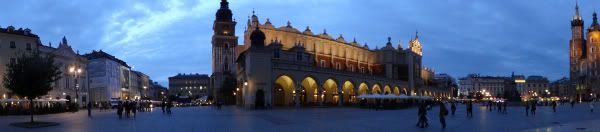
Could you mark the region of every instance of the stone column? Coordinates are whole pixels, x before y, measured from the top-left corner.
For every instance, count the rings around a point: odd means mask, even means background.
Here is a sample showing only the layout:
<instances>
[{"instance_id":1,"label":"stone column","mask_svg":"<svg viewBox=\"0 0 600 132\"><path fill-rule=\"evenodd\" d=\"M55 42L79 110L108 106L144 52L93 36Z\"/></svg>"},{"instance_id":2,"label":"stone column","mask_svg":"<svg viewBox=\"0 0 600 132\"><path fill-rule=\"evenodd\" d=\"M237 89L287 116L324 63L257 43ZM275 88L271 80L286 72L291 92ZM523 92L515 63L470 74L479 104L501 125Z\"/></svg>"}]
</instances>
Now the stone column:
<instances>
[{"instance_id":1,"label":"stone column","mask_svg":"<svg viewBox=\"0 0 600 132\"><path fill-rule=\"evenodd\" d=\"M338 90L338 106L343 106L344 99L343 84L341 86L337 86L339 87Z\"/></svg>"},{"instance_id":2,"label":"stone column","mask_svg":"<svg viewBox=\"0 0 600 132\"><path fill-rule=\"evenodd\" d=\"M297 86L294 94L295 105L296 107L300 107L300 101L301 101L299 97L301 94L301 87L300 83L297 83L296 86Z\"/></svg>"}]
</instances>

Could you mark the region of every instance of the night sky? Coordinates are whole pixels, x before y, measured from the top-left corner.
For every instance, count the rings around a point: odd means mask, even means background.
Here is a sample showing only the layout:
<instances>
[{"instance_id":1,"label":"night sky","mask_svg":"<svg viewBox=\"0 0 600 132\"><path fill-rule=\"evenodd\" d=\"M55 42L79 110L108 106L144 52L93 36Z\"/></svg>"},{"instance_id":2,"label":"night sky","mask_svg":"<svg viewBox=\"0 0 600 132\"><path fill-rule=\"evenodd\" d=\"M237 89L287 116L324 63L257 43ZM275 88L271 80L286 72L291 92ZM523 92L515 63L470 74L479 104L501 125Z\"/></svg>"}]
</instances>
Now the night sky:
<instances>
[{"instance_id":1,"label":"night sky","mask_svg":"<svg viewBox=\"0 0 600 132\"><path fill-rule=\"evenodd\" d=\"M387 41L387 37L391 37L395 47L399 40L404 48L417 30L424 49L424 65L433 69L438 73L448 73L458 79L470 73L479 73L483 75L510 75L513 71L517 74L547 76L552 81L568 75L568 44L570 37L570 20L574 14L575 0L373 0L369 1L361 0L230 0L230 7L238 23L236 35L242 38L244 28L249 15L255 10L262 24L268 17L276 27L283 26L289 21L302 32L309 25L314 33L320 33L327 28L327 33L337 38L341 33L348 41L355 37L362 44L367 43L371 48L384 46ZM66 36L70 44L82 54L101 49L125 61L136 70L144 72L163 85L167 85L167 78L178 73L193 73L210 74L212 25L220 0L163 0L157 1L126 0L11 0L4 1L0 17L0 26L5 28L9 25L31 29L40 36L44 44L52 43L55 48L62 37ZM591 24L592 14L595 9L600 10L600 0L580 0L580 10L585 22L585 29Z\"/></svg>"}]
</instances>

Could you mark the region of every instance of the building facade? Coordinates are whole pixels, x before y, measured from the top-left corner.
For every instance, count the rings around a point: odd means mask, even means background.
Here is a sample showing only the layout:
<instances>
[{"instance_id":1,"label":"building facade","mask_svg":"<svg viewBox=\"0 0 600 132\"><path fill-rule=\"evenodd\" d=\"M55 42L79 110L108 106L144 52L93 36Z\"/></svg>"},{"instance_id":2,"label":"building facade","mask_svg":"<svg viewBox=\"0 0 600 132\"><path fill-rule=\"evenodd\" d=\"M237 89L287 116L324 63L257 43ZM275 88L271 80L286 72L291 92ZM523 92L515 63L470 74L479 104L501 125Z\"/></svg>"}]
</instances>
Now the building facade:
<instances>
[{"instance_id":1,"label":"building facade","mask_svg":"<svg viewBox=\"0 0 600 132\"><path fill-rule=\"evenodd\" d=\"M89 88L91 91L92 95L90 95L93 101L97 102L102 101L109 101L112 99L134 99L134 97L140 96L138 91L137 93L135 89L131 87L131 72L130 67L123 61L101 50L99 51L93 51L90 53L84 55L88 60L87 68L89 80Z\"/></svg>"},{"instance_id":2,"label":"building facade","mask_svg":"<svg viewBox=\"0 0 600 132\"><path fill-rule=\"evenodd\" d=\"M443 96L448 97L449 93L432 91L421 75L429 75L433 81L433 71L424 69L421 63L422 49L418 35L409 41L408 48L404 49L400 44L394 47L389 36L385 47L370 49L367 44L359 44L355 39L348 41L341 35L336 38L331 37L325 30L321 33L316 34L308 27L302 32L298 30L289 22L285 26L275 27L267 18L265 23L260 23L258 17L253 14L246 24L243 40L243 45L235 45L237 38L234 34L236 22L232 20L232 14L228 7L228 2L224 0L221 3L221 8L217 11L214 25L213 48L213 67L212 84L216 83L222 71L230 71L235 78L236 84L227 89L232 89L238 105L248 108L270 106L330 105L352 104L357 102L356 96L363 94L378 94ZM219 89L219 85L214 85L215 89Z\"/></svg>"},{"instance_id":3,"label":"building facade","mask_svg":"<svg viewBox=\"0 0 600 132\"><path fill-rule=\"evenodd\" d=\"M549 81L546 77L540 76L528 76L525 84L526 86L524 90L521 94L522 96L531 97L539 97L537 96L545 97L549 97L551 94L549 87Z\"/></svg>"},{"instance_id":4,"label":"building facade","mask_svg":"<svg viewBox=\"0 0 600 132\"><path fill-rule=\"evenodd\" d=\"M9 26L5 28L0 27L0 73L1 77L0 84L4 83L3 82L3 76L6 71L6 65L12 62L12 63L16 62L16 58L23 54L28 54L35 51L38 51L42 45L39 37L35 34L33 34L31 30L27 28L25 29L20 28L16 30L14 26ZM0 85L0 93L2 96L2 98L12 98L17 97L10 93L10 90L6 88L2 85Z\"/></svg>"},{"instance_id":5,"label":"building facade","mask_svg":"<svg viewBox=\"0 0 600 132\"><path fill-rule=\"evenodd\" d=\"M459 87L460 95L468 96L472 96L479 95L486 97L502 97L504 94L505 89L507 86L507 82L505 81L512 81L509 77L491 76L483 76L476 74L471 74L466 77L459 79Z\"/></svg>"},{"instance_id":6,"label":"building facade","mask_svg":"<svg viewBox=\"0 0 600 132\"><path fill-rule=\"evenodd\" d=\"M131 70L131 88L130 92L134 94L135 95L140 95L135 99L150 99L151 91L150 90L151 85L151 81L149 76L139 71L137 71Z\"/></svg>"},{"instance_id":7,"label":"building facade","mask_svg":"<svg viewBox=\"0 0 600 132\"><path fill-rule=\"evenodd\" d=\"M572 19L571 22L572 35L569 43L570 73L570 78L574 88L576 91L576 98L579 100L587 100L597 98L600 93L600 68L598 63L600 62L600 26L597 19L597 14L594 12L592 16L593 22L584 34L584 22L579 13L579 8L576 4L575 10L575 14Z\"/></svg>"},{"instance_id":8,"label":"building facade","mask_svg":"<svg viewBox=\"0 0 600 132\"><path fill-rule=\"evenodd\" d=\"M209 92L210 78L208 75L204 74L178 74L178 75L171 77L168 78L169 82L169 94L171 95L182 96L187 96L193 98L198 98L206 96L208 96Z\"/></svg>"},{"instance_id":9,"label":"building facade","mask_svg":"<svg viewBox=\"0 0 600 132\"><path fill-rule=\"evenodd\" d=\"M87 84L87 74L86 70L87 64L87 59L79 54L78 51L74 51L69 44L66 38L67 37L63 37L57 48L53 48L50 42L48 46L42 45L39 49L43 54L54 55L54 62L61 72L61 78L53 83L53 89L46 95L41 98L66 98L68 95L72 100L73 102L77 103L81 106L85 106L88 99Z\"/></svg>"}]
</instances>

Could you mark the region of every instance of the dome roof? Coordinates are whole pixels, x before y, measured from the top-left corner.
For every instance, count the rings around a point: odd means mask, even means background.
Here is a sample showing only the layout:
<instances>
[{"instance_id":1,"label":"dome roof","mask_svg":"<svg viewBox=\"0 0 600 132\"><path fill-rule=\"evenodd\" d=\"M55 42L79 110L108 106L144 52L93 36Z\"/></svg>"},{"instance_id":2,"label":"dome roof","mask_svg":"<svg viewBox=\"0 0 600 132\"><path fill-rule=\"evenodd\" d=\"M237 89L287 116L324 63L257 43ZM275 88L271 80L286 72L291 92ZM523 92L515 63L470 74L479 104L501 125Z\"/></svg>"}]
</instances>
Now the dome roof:
<instances>
[{"instance_id":1,"label":"dome roof","mask_svg":"<svg viewBox=\"0 0 600 132\"><path fill-rule=\"evenodd\" d=\"M303 34L312 35L313 35L312 31L310 30L309 26L307 26L304 32L303 33Z\"/></svg>"},{"instance_id":2,"label":"dome roof","mask_svg":"<svg viewBox=\"0 0 600 132\"><path fill-rule=\"evenodd\" d=\"M289 21L288 21L286 26L279 27L278 29L284 31L292 32L297 33L301 33L300 31L291 26L291 22Z\"/></svg>"},{"instance_id":3,"label":"dome roof","mask_svg":"<svg viewBox=\"0 0 600 132\"><path fill-rule=\"evenodd\" d=\"M219 10L218 10L216 14L216 18L217 20L226 21L231 21L232 19L232 11L228 8L228 4L227 0L222 0L221 2L221 6Z\"/></svg>"},{"instance_id":4,"label":"dome roof","mask_svg":"<svg viewBox=\"0 0 600 132\"><path fill-rule=\"evenodd\" d=\"M255 27L257 28L251 33L250 37L251 43L251 47L264 47L265 43L264 41L266 38L265 34L261 31L260 31L259 27Z\"/></svg>"}]
</instances>

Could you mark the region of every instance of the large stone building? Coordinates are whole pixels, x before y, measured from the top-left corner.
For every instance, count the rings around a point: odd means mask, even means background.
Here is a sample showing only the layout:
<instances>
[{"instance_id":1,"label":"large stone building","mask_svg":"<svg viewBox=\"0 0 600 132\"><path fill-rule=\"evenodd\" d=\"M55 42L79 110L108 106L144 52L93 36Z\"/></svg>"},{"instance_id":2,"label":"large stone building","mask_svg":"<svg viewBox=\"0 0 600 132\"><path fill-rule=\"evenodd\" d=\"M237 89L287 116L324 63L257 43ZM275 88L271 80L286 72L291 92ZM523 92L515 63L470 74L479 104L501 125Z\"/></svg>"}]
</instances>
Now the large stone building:
<instances>
[{"instance_id":1,"label":"large stone building","mask_svg":"<svg viewBox=\"0 0 600 132\"><path fill-rule=\"evenodd\" d=\"M70 96L70 98L81 106L85 106L88 99L87 84L87 72L86 74L87 59L79 54L78 51L74 51L69 44L66 38L67 37L63 37L57 48L53 48L50 42L48 46L42 45L39 49L42 53L55 56L54 62L61 72L61 78L53 83L53 89L46 95L41 98L66 98L66 96Z\"/></svg>"},{"instance_id":2,"label":"large stone building","mask_svg":"<svg viewBox=\"0 0 600 132\"><path fill-rule=\"evenodd\" d=\"M587 100L595 98L600 94L600 67L598 63L600 62L600 25L598 24L597 15L594 11L593 16L593 20L585 35L584 32L584 22L579 13L579 8L576 4L575 13L571 21L572 34L569 46L570 56L569 54L570 62L570 78L576 90L576 98L579 100Z\"/></svg>"},{"instance_id":3,"label":"large stone building","mask_svg":"<svg viewBox=\"0 0 600 132\"><path fill-rule=\"evenodd\" d=\"M209 88L208 87L210 82L210 78L208 75L204 74L178 74L178 75L171 77L168 78L169 82L169 93L172 95L181 96L185 96L194 98L198 98L206 96L208 96L208 92Z\"/></svg>"},{"instance_id":4,"label":"large stone building","mask_svg":"<svg viewBox=\"0 0 600 132\"><path fill-rule=\"evenodd\" d=\"M151 83L152 83L149 76L139 71L137 71L131 70L131 88L130 92L134 93L134 95L138 95L140 96L136 99L150 99L151 92L152 92L150 88L151 88Z\"/></svg>"},{"instance_id":5,"label":"large stone building","mask_svg":"<svg viewBox=\"0 0 600 132\"><path fill-rule=\"evenodd\" d=\"M101 50L99 51L91 51L93 52L83 55L89 60L87 67L88 74L89 80L89 87L92 93L91 97L93 102L105 101L109 101L112 99L134 99L137 95L139 98L139 91L131 87L131 73L130 66L123 61Z\"/></svg>"},{"instance_id":6,"label":"large stone building","mask_svg":"<svg viewBox=\"0 0 600 132\"><path fill-rule=\"evenodd\" d=\"M504 94L505 90L507 86L507 81L513 81L509 78L511 77L491 76L483 76L476 74L471 74L466 77L459 79L459 87L460 95L467 96L472 96L479 95L479 94L486 97L502 97Z\"/></svg>"},{"instance_id":7,"label":"large stone building","mask_svg":"<svg viewBox=\"0 0 600 132\"><path fill-rule=\"evenodd\" d=\"M28 54L35 51L38 51L42 45L39 37L35 34L28 28L24 29L20 28L16 30L14 26L9 26L5 28L0 28L0 84L4 83L3 82L3 76L5 73L7 64L16 62L16 58L22 54ZM10 93L10 90L6 88L2 85L0 85L0 93L2 96L2 98L8 98L17 97Z\"/></svg>"},{"instance_id":8,"label":"large stone building","mask_svg":"<svg viewBox=\"0 0 600 132\"><path fill-rule=\"evenodd\" d=\"M266 106L333 105L352 104L357 102L356 96L363 94L421 95L443 97L449 96L449 92L430 91L428 84L422 75L428 75L430 79L434 79L433 71L422 68L421 59L423 54L418 35L409 41L408 48L402 48L401 43L394 47L389 36L384 47L371 49L365 44L359 44L355 39L348 41L341 35L336 38L331 37L325 30L321 33L316 34L308 27L303 31L298 31L289 21L286 26L276 27L267 19L263 24L259 22L258 16L252 15L246 24L247 28L244 33L243 45L237 45L237 37L234 32L236 23L232 18L232 14L228 7L228 2L223 0L220 8L217 12L214 24L213 49L213 70L212 81L215 93L224 89L233 90L238 105L248 108ZM224 75L234 76L236 84L228 88L224 87ZM215 94L219 100L219 94Z\"/></svg>"}]
</instances>

